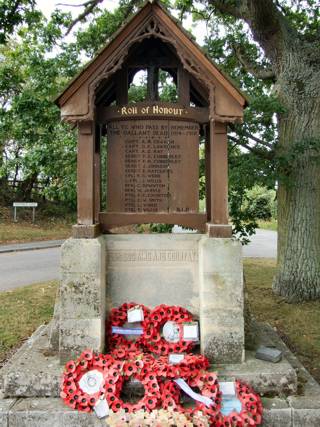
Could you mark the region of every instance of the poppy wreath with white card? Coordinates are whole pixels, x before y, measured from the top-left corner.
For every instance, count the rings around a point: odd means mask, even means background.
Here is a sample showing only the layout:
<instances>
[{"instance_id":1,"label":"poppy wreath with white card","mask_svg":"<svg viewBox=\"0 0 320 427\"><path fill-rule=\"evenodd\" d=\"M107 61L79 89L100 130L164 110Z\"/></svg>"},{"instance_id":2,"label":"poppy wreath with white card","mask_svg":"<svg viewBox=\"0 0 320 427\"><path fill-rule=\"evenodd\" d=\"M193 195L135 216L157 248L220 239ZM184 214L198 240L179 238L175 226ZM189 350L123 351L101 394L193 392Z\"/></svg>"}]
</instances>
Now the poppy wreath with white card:
<instances>
[{"instance_id":1,"label":"poppy wreath with white card","mask_svg":"<svg viewBox=\"0 0 320 427\"><path fill-rule=\"evenodd\" d=\"M261 400L259 395L257 395L251 387L244 383L239 381L235 381L236 395L237 398L240 402L240 411L232 410L229 415L224 415L220 412L210 419L215 427L223 427L227 425L232 426L256 427L262 423L262 415L263 409Z\"/></svg>"},{"instance_id":2,"label":"poppy wreath with white card","mask_svg":"<svg viewBox=\"0 0 320 427\"><path fill-rule=\"evenodd\" d=\"M140 335L136 335L136 339L131 339L131 336L129 332L129 328L126 328L128 335L113 332L114 330L121 329L123 326L128 324L128 317L130 317L130 312L135 309L141 311L142 317L141 328L143 324L148 323L150 309L143 305L132 302L129 303L125 303L118 307L112 309L109 321L107 326L108 334L108 338L109 346L110 350L122 348L120 349L125 350L126 348L130 351L137 351L142 349L142 344L144 340L143 335L143 331L141 330ZM132 333L140 332L136 329L133 329ZM124 357L128 356L126 352L123 356Z\"/></svg>"},{"instance_id":3,"label":"poppy wreath with white card","mask_svg":"<svg viewBox=\"0 0 320 427\"><path fill-rule=\"evenodd\" d=\"M143 354L137 354L132 359L120 362L121 366L120 370L113 375L106 379L106 397L110 407L114 413L123 410L130 413L142 410L151 411L160 406L160 389L157 377L154 371L155 360L151 355ZM132 380L138 380L144 387L145 392L143 397L136 403L132 403L124 402L121 398L121 392L125 381L129 381Z\"/></svg>"},{"instance_id":4,"label":"poppy wreath with white card","mask_svg":"<svg viewBox=\"0 0 320 427\"><path fill-rule=\"evenodd\" d=\"M108 355L96 354L89 350L85 350L78 359L70 361L66 364L61 383L61 391L60 396L69 407L76 409L82 412L91 412L100 399L104 397L106 393L105 386L105 378L109 375L110 369L113 369L117 363L112 356Z\"/></svg>"},{"instance_id":5,"label":"poppy wreath with white card","mask_svg":"<svg viewBox=\"0 0 320 427\"><path fill-rule=\"evenodd\" d=\"M162 407L165 409L178 411L192 415L200 411L209 418L214 418L219 413L221 406L221 394L219 390L219 386L216 373L201 371L197 371L197 375L193 378L186 379L178 378L175 380L167 380L161 384L161 395ZM181 389L194 400L195 404L193 407L184 407L181 402ZM197 392L191 389L196 388Z\"/></svg>"},{"instance_id":6,"label":"poppy wreath with white card","mask_svg":"<svg viewBox=\"0 0 320 427\"><path fill-rule=\"evenodd\" d=\"M193 322L192 314L182 307L174 306L160 305L153 309L146 320L142 324L144 333L143 337L144 345L149 351L159 355L167 355L170 353L190 352L194 345L194 342L190 340L186 341L183 335L183 325L187 322Z\"/></svg>"}]
</instances>

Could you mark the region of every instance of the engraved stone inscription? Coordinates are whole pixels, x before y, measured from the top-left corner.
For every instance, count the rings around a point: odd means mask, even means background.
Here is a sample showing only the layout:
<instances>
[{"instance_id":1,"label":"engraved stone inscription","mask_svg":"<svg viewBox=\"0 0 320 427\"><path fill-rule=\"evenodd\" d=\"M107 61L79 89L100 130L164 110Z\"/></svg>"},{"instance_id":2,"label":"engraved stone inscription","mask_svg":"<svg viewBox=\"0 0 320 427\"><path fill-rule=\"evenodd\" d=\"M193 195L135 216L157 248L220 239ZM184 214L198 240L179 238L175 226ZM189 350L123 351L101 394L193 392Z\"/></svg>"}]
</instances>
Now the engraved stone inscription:
<instances>
[{"instance_id":1,"label":"engraved stone inscription","mask_svg":"<svg viewBox=\"0 0 320 427\"><path fill-rule=\"evenodd\" d=\"M113 212L198 212L198 168L199 124L184 121L152 120L123 120L107 123L107 210Z\"/></svg>"},{"instance_id":2,"label":"engraved stone inscription","mask_svg":"<svg viewBox=\"0 0 320 427\"><path fill-rule=\"evenodd\" d=\"M198 254L196 250L127 250L123 251L119 250L109 250L108 253L108 263L131 262L194 262L198 262Z\"/></svg>"}]
</instances>

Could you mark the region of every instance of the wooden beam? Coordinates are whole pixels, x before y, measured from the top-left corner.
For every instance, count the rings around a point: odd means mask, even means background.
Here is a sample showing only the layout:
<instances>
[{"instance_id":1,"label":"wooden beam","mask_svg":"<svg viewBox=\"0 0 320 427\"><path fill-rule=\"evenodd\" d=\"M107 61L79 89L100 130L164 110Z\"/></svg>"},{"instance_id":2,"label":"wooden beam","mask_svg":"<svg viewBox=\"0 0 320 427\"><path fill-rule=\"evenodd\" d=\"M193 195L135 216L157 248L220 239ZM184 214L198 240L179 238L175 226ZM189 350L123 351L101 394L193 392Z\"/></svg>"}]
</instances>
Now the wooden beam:
<instances>
[{"instance_id":1,"label":"wooden beam","mask_svg":"<svg viewBox=\"0 0 320 427\"><path fill-rule=\"evenodd\" d=\"M207 219L206 214L194 213L133 213L111 212L102 212L99 217L102 230L107 231L115 227L133 224L154 223L175 224L196 229L202 231L204 230Z\"/></svg>"},{"instance_id":2,"label":"wooden beam","mask_svg":"<svg viewBox=\"0 0 320 427\"><path fill-rule=\"evenodd\" d=\"M94 200L95 196L94 185L95 139L95 129L92 121L78 122L78 142L77 165L77 221L79 225L92 225L95 221L95 204Z\"/></svg>"},{"instance_id":3,"label":"wooden beam","mask_svg":"<svg viewBox=\"0 0 320 427\"><path fill-rule=\"evenodd\" d=\"M146 117L149 119L172 119L175 117L180 120L185 120L200 123L209 123L209 109L200 107L185 107L179 103L168 103L158 101L160 102L146 102L136 103L130 107L132 107L130 114L122 114L122 106L128 111L128 105L119 106L101 107L97 110L97 122L101 124L105 124L109 121L116 120L127 120L146 119ZM162 107L176 110L181 109L181 114L177 115L166 113L159 114L159 108L161 109ZM148 106L149 106L148 114L142 114L141 109ZM157 112L153 112L153 106L160 107L156 109ZM137 112L132 112L134 110Z\"/></svg>"}]
</instances>

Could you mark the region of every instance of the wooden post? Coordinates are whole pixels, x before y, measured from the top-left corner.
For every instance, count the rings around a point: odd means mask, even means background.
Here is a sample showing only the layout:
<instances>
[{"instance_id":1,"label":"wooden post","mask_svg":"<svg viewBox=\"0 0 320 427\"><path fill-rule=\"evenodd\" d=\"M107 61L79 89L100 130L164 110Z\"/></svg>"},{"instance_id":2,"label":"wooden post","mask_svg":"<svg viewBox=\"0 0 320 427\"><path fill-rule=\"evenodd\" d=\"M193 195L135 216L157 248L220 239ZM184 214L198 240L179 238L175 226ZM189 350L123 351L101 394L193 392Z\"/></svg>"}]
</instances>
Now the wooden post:
<instances>
[{"instance_id":1,"label":"wooden post","mask_svg":"<svg viewBox=\"0 0 320 427\"><path fill-rule=\"evenodd\" d=\"M205 172L206 194L206 206L207 220L209 224L211 220L211 194L210 173L210 128L209 124L205 124L204 126L205 142Z\"/></svg>"},{"instance_id":2,"label":"wooden post","mask_svg":"<svg viewBox=\"0 0 320 427\"><path fill-rule=\"evenodd\" d=\"M101 147L102 129L102 125L96 125L95 142L94 165L94 186L95 192L94 196L95 218L95 223L99 223L99 215L101 208Z\"/></svg>"},{"instance_id":3,"label":"wooden post","mask_svg":"<svg viewBox=\"0 0 320 427\"><path fill-rule=\"evenodd\" d=\"M95 223L95 138L95 126L93 121L78 122L78 142L77 165L77 225L73 227L73 236L77 238L89 238L96 237L99 228Z\"/></svg>"},{"instance_id":4,"label":"wooden post","mask_svg":"<svg viewBox=\"0 0 320 427\"><path fill-rule=\"evenodd\" d=\"M152 66L148 68L148 74L147 85L148 99L152 101L157 101L158 99L158 90L159 74L159 70L156 66Z\"/></svg>"},{"instance_id":5,"label":"wooden post","mask_svg":"<svg viewBox=\"0 0 320 427\"><path fill-rule=\"evenodd\" d=\"M123 67L118 72L116 76L116 104L119 105L127 104L128 102L128 72L127 68Z\"/></svg>"},{"instance_id":6,"label":"wooden post","mask_svg":"<svg viewBox=\"0 0 320 427\"><path fill-rule=\"evenodd\" d=\"M182 66L178 68L178 92L179 102L184 106L190 106L190 83L189 74L184 70Z\"/></svg>"},{"instance_id":7,"label":"wooden post","mask_svg":"<svg viewBox=\"0 0 320 427\"><path fill-rule=\"evenodd\" d=\"M231 237L232 229L230 225L228 225L228 172L227 131L226 124L217 122L210 120L210 205L210 222L207 226L207 230L210 237Z\"/></svg>"}]
</instances>

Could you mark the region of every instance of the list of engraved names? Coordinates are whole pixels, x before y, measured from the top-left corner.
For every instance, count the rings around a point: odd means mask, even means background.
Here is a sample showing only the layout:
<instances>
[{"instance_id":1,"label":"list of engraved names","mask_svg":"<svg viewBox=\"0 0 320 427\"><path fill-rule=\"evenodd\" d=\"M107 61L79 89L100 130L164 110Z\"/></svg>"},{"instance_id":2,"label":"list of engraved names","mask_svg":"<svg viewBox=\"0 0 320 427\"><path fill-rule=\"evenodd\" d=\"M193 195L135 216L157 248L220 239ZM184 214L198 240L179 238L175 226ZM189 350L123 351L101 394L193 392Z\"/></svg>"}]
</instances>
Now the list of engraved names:
<instances>
[{"instance_id":1,"label":"list of engraved names","mask_svg":"<svg viewBox=\"0 0 320 427\"><path fill-rule=\"evenodd\" d=\"M108 124L108 144L109 154L116 156L119 169L123 175L122 179L115 184L122 193L122 197L118 209L125 212L166 212L172 209L177 178L181 174L185 157L197 156L197 152L199 128L197 124L182 121L152 120L129 120L127 121L115 121ZM194 207L188 205L188 201L182 201L182 205L173 207L179 211L187 212ZM112 159L108 159L108 167L111 166ZM190 140L193 153L190 153ZM110 177L109 186L111 182L114 178Z\"/></svg>"}]
</instances>

